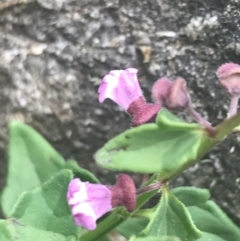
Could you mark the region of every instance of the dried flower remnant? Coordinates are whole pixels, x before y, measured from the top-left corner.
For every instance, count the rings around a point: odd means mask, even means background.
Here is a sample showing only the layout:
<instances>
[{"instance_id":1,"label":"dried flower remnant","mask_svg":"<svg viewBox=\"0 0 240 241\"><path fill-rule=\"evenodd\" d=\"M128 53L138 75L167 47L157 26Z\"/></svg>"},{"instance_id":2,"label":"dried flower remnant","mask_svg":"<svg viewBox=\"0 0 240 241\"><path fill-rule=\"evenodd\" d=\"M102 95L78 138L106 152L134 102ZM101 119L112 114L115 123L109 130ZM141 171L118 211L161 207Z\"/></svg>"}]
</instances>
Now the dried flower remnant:
<instances>
[{"instance_id":1,"label":"dried flower remnant","mask_svg":"<svg viewBox=\"0 0 240 241\"><path fill-rule=\"evenodd\" d=\"M104 77L100 85L98 90L99 96L99 102L102 103L106 98L110 98L125 110L132 118L132 125L137 126L147 122L152 121L160 109L162 104L155 104L147 103L142 93L137 77L137 69L130 68L123 70L114 70L109 72L109 74Z\"/></svg>"},{"instance_id":2,"label":"dried flower remnant","mask_svg":"<svg viewBox=\"0 0 240 241\"><path fill-rule=\"evenodd\" d=\"M166 106L166 101L169 95L171 87L173 83L169 79L165 78L159 78L154 84L152 88L152 98L155 103L158 103L164 105L162 106Z\"/></svg>"},{"instance_id":3,"label":"dried flower remnant","mask_svg":"<svg viewBox=\"0 0 240 241\"><path fill-rule=\"evenodd\" d=\"M154 84L152 88L152 97L155 103L162 103L167 109L174 110L179 110L186 109L195 119L195 120L201 124L207 129L212 132L212 127L210 123L206 120L192 107L191 100L190 96L187 90L187 87L186 82L183 78L179 78L175 81L173 81L173 82L166 78L159 78Z\"/></svg>"},{"instance_id":4,"label":"dried flower remnant","mask_svg":"<svg viewBox=\"0 0 240 241\"><path fill-rule=\"evenodd\" d=\"M240 65L233 63L226 63L222 65L217 69L216 74L218 78L220 83L228 92L231 96L231 102L228 113L228 117L230 117L236 114L237 113L239 97L240 97Z\"/></svg>"},{"instance_id":5,"label":"dried flower remnant","mask_svg":"<svg viewBox=\"0 0 240 241\"><path fill-rule=\"evenodd\" d=\"M183 78L179 78L175 81L174 81L170 89L169 94L167 101L167 105L169 109L182 109L187 108L190 104L190 97L188 93L187 88L186 82Z\"/></svg>"}]
</instances>

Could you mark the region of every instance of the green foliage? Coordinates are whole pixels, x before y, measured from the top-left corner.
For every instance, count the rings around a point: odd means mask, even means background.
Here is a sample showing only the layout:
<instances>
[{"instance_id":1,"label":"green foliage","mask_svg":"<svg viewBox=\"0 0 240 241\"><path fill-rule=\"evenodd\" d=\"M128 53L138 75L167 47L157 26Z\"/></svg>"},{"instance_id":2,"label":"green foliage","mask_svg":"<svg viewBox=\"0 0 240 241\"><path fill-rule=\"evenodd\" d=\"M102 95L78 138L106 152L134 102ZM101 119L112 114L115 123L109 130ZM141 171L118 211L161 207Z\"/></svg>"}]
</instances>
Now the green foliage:
<instances>
[{"instance_id":1,"label":"green foliage","mask_svg":"<svg viewBox=\"0 0 240 241\"><path fill-rule=\"evenodd\" d=\"M1 220L0 227L0 235L4 235L1 241L11 241L15 240L22 241L46 241L60 241L75 240L75 237L79 236L81 229L74 224L66 198L67 187L73 176L70 170L61 171L40 187L38 187L30 191L24 192L19 199L10 216L5 222Z\"/></svg>"},{"instance_id":2,"label":"green foliage","mask_svg":"<svg viewBox=\"0 0 240 241\"><path fill-rule=\"evenodd\" d=\"M197 206L198 204L202 204L206 202L210 197L210 193L208 189L203 189L192 187L179 187L174 189L173 188L172 192L184 205L188 207L191 206Z\"/></svg>"},{"instance_id":3,"label":"green foliage","mask_svg":"<svg viewBox=\"0 0 240 241\"><path fill-rule=\"evenodd\" d=\"M10 135L7 185L2 194L2 205L4 213L9 218L0 221L0 241L79 241L109 241L108 233L114 230L133 241L240 241L240 231L213 201L209 201L210 195L207 189L188 188L184 187L175 189L171 192L163 185L161 200L155 208L146 210L139 210L158 190L140 194L137 200L137 206L133 213L129 213L122 207L115 208L112 212L99 221L97 228L93 231L84 231L75 225L67 203L66 196L68 185L73 176L92 183L99 183L98 179L89 171L78 166L77 162L73 160L66 162L51 146L43 137L30 127L20 122L15 121L10 124L9 131ZM185 123L169 112L163 109L159 113L155 124L146 124L129 130L112 139L101 149L95 155L97 162L102 166L113 170L130 171L144 173L154 173L148 184L152 183L157 178L163 180L170 180L179 174L219 142L229 133L237 122L234 117L224 122L216 128L216 132L210 140L207 134L199 125ZM138 218L133 215L141 215L144 217ZM135 237L144 235L146 237Z\"/></svg>"},{"instance_id":4,"label":"green foliage","mask_svg":"<svg viewBox=\"0 0 240 241\"><path fill-rule=\"evenodd\" d=\"M18 198L24 191L28 190L40 185L62 169L69 169L73 171L75 176L79 178L83 181L88 181L94 183L99 183L98 179L89 171L80 167L76 162L72 160L65 162L58 152L38 133L33 129L25 124L14 120L9 126L9 147L8 152L9 152L7 184L2 194L2 208L5 215L8 216L11 209Z\"/></svg>"},{"instance_id":5,"label":"green foliage","mask_svg":"<svg viewBox=\"0 0 240 241\"><path fill-rule=\"evenodd\" d=\"M130 238L129 241L182 241L178 238L174 237L151 237L139 238L134 236Z\"/></svg>"},{"instance_id":6,"label":"green foliage","mask_svg":"<svg viewBox=\"0 0 240 241\"><path fill-rule=\"evenodd\" d=\"M200 189L191 187L181 187L173 190L173 192L187 207L190 213L195 224L204 234L202 238L198 241L240 241L240 229L233 224L232 222L223 212L213 201L209 200L209 194L208 190L204 189Z\"/></svg>"},{"instance_id":7,"label":"green foliage","mask_svg":"<svg viewBox=\"0 0 240 241\"><path fill-rule=\"evenodd\" d=\"M42 136L30 127L22 123L17 121L13 121L9 127L9 147L8 152L9 156L8 165L8 170L7 185L4 190L2 196L2 208L5 215L8 215L14 204L21 193L32 188L37 186L42 183L46 181L50 178L63 167L65 163L64 160L51 146Z\"/></svg>"},{"instance_id":8,"label":"green foliage","mask_svg":"<svg viewBox=\"0 0 240 241\"><path fill-rule=\"evenodd\" d=\"M109 141L105 146L98 151L95 155L98 164L106 168L115 170L126 171L130 171L142 173L159 173L160 179L168 179L175 175L180 170L190 163L194 162L197 158L198 150L205 132L196 124L187 124L165 110L160 110L157 120L157 124L147 124L128 130Z\"/></svg>"},{"instance_id":9,"label":"green foliage","mask_svg":"<svg viewBox=\"0 0 240 241\"><path fill-rule=\"evenodd\" d=\"M73 160L68 160L70 161L67 161L65 166L64 167L64 168L69 169L73 171L75 179L76 178L80 178L82 182L83 181L88 181L92 183L99 183L99 180L89 171L85 169L80 167L77 162Z\"/></svg>"},{"instance_id":10,"label":"green foliage","mask_svg":"<svg viewBox=\"0 0 240 241\"><path fill-rule=\"evenodd\" d=\"M138 217L134 218L130 218L128 219L124 222L118 226L116 230L123 236L126 238L130 238L133 235L139 235L141 232L147 225L149 221L147 218L141 217Z\"/></svg>"},{"instance_id":11,"label":"green foliage","mask_svg":"<svg viewBox=\"0 0 240 241\"><path fill-rule=\"evenodd\" d=\"M201 231L197 229L197 228L194 224L188 211L184 205L170 192L165 185L162 190L162 196L160 202L157 207L147 227L143 232L146 236L153 236L157 237L166 236L175 236L179 238L184 241L194 241L200 238L202 235Z\"/></svg>"}]
</instances>

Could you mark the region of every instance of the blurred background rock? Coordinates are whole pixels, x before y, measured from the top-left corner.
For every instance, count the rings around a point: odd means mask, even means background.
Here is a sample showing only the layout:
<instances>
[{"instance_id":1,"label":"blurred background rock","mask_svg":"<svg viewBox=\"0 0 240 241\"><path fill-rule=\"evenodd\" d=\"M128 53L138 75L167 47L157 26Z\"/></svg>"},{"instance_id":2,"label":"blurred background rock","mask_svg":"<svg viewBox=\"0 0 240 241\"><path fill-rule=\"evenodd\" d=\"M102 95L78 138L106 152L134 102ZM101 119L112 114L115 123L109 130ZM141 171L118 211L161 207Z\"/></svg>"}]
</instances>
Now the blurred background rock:
<instances>
[{"instance_id":1,"label":"blurred background rock","mask_svg":"<svg viewBox=\"0 0 240 241\"><path fill-rule=\"evenodd\" d=\"M0 0L0 155L1 159L0 180L1 188L5 183L7 168L6 144L7 140L7 122L12 119L21 119L36 129L67 159L74 158L82 166L90 169L105 183L113 182L115 174L97 167L93 159L93 153L109 139L129 127L130 119L118 106L109 101L99 105L97 98L97 89L102 77L111 70L132 67L138 68L140 82L149 101L152 83L160 77L165 76L173 79L179 76L186 78L195 107L215 125L224 119L226 115L229 99L217 82L215 71L218 66L226 61L240 62L240 0L141 0L4 0ZM191 168L173 182L172 185L193 185L210 189L214 200L221 206L236 223L240 224L240 162L239 133L227 139L199 163ZM183 119L191 121L189 117L182 114Z\"/></svg>"}]
</instances>

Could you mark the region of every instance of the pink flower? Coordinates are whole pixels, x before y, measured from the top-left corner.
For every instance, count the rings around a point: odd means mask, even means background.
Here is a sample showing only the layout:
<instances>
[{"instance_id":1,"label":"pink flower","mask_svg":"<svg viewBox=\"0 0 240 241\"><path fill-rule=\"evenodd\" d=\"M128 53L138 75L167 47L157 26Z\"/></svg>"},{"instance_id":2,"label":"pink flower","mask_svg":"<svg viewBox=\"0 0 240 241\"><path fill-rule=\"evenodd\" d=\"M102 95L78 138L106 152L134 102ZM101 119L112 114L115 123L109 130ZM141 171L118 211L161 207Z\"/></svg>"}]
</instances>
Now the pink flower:
<instances>
[{"instance_id":1,"label":"pink flower","mask_svg":"<svg viewBox=\"0 0 240 241\"><path fill-rule=\"evenodd\" d=\"M99 102L102 103L106 98L110 98L120 106L126 110L127 110L131 103L133 102L141 96L142 96L142 92L137 78L137 74L138 70L133 68L127 68L129 69L121 70L114 70L109 72L109 74L104 77L100 85L98 90L99 96Z\"/></svg>"},{"instance_id":2,"label":"pink flower","mask_svg":"<svg viewBox=\"0 0 240 241\"><path fill-rule=\"evenodd\" d=\"M160 109L161 107L160 103L156 104L147 103L142 93L137 77L137 69L129 68L125 70L118 70L110 71L109 74L104 77L102 81L98 90L99 96L99 102L103 102L107 98L109 98L116 102L118 105L125 109L128 114L132 117L132 125L137 126L154 120L154 118Z\"/></svg>"},{"instance_id":3,"label":"pink flower","mask_svg":"<svg viewBox=\"0 0 240 241\"><path fill-rule=\"evenodd\" d=\"M225 63L218 68L216 72L217 76L219 79L220 84L232 95L240 95L240 65L233 63Z\"/></svg>"},{"instance_id":4,"label":"pink flower","mask_svg":"<svg viewBox=\"0 0 240 241\"><path fill-rule=\"evenodd\" d=\"M75 222L78 226L82 226L86 229L90 230L94 230L96 227L96 223L97 219L112 209L111 201L112 199L111 191L105 186L100 184L91 184L88 182L82 182L77 178L71 181L68 188L67 197L68 203L71 208L71 211Z\"/></svg>"},{"instance_id":5,"label":"pink flower","mask_svg":"<svg viewBox=\"0 0 240 241\"><path fill-rule=\"evenodd\" d=\"M69 205L76 225L81 226L89 230L94 230L97 225L96 223L98 218L99 218L117 206L124 206L130 213L134 210L136 206L136 190L135 185L131 177L125 174L121 174L118 176L117 183L113 186L106 186L99 184L91 184L88 182L83 182L77 178L72 180L68 186L67 199Z\"/></svg>"}]
</instances>

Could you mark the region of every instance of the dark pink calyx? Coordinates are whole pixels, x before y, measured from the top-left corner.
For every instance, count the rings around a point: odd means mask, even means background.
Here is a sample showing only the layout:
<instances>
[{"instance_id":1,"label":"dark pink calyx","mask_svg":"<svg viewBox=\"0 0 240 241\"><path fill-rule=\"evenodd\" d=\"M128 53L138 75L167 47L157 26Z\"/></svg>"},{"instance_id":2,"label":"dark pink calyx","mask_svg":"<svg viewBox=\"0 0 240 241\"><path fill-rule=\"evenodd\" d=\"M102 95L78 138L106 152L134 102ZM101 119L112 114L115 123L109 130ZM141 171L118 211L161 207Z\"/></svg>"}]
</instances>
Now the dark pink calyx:
<instances>
[{"instance_id":1,"label":"dark pink calyx","mask_svg":"<svg viewBox=\"0 0 240 241\"><path fill-rule=\"evenodd\" d=\"M114 207L119 206L123 206L130 212L131 212L135 209L136 205L136 199L137 195L136 194L136 190L135 185L131 177L125 174L120 174L117 179L117 182L114 186L110 186L108 187L112 194L112 206Z\"/></svg>"},{"instance_id":2,"label":"dark pink calyx","mask_svg":"<svg viewBox=\"0 0 240 241\"><path fill-rule=\"evenodd\" d=\"M147 103L144 97L142 96L140 96L140 97L130 104L130 105L127 110L127 112L131 117L132 115L132 126L136 126L153 121L161 108L161 106L162 105L158 104Z\"/></svg>"}]
</instances>

